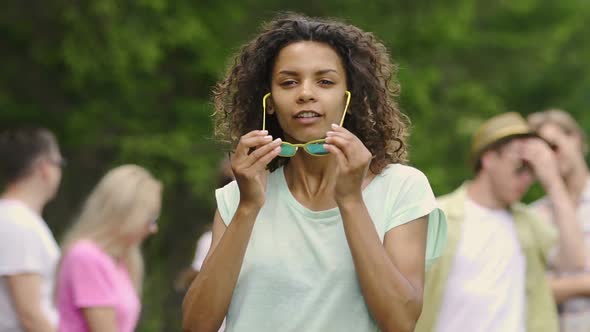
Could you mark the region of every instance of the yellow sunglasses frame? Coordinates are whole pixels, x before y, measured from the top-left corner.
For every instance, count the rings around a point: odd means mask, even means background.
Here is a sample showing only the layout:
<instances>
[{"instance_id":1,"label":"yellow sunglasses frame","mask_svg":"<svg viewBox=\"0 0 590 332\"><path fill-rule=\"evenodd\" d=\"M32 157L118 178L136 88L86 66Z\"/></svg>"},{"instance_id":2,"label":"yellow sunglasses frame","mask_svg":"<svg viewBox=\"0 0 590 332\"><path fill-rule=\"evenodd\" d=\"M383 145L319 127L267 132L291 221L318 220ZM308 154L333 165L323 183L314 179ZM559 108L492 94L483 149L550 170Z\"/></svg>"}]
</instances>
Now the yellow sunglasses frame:
<instances>
[{"instance_id":1,"label":"yellow sunglasses frame","mask_svg":"<svg viewBox=\"0 0 590 332\"><path fill-rule=\"evenodd\" d=\"M279 156L284 157L293 157L297 152L300 146L307 153L314 156L321 157L328 155L326 154L316 154L308 151L305 147L311 144L316 144L321 142L325 142L325 138L323 139L318 139L310 141L306 143L300 143L296 144L287 142L282 142L281 145L287 145L295 148L292 155L283 155L279 154ZM263 119L262 130L266 130L266 102L267 98L271 96L271 92L265 94L263 98ZM349 90L345 91L347 98L344 111L339 125L342 126L350 103L351 98L351 94Z\"/></svg>"}]
</instances>

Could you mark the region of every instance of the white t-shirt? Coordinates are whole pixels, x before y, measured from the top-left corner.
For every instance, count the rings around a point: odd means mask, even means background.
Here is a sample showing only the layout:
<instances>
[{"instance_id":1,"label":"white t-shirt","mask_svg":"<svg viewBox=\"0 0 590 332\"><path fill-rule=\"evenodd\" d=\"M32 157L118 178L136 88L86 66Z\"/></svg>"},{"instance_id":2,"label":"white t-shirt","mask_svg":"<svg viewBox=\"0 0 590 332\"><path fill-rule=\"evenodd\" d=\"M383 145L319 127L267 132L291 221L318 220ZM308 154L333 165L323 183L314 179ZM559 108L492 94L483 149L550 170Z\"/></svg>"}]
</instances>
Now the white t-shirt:
<instances>
[{"instance_id":1,"label":"white t-shirt","mask_svg":"<svg viewBox=\"0 0 590 332\"><path fill-rule=\"evenodd\" d=\"M202 234L197 243L194 259L191 265L194 271L200 271L208 252L211 245L212 239L212 231L207 231Z\"/></svg>"},{"instance_id":2,"label":"white t-shirt","mask_svg":"<svg viewBox=\"0 0 590 332\"><path fill-rule=\"evenodd\" d=\"M288 188L282 167L268 175L265 204L258 214L248 245L227 316L227 331L251 332L309 332L340 331L371 332L379 330L367 306L361 290L340 212L337 207L321 211L310 210L297 201ZM378 174L363 191L364 201L374 227L382 242L388 231L421 217L429 215L425 267L440 255L446 238L446 223L443 214L438 208L427 178L415 168L394 163ZM235 181L216 191L217 203L220 215L226 224L230 224L239 202L239 190Z\"/></svg>"},{"instance_id":3,"label":"white t-shirt","mask_svg":"<svg viewBox=\"0 0 590 332\"><path fill-rule=\"evenodd\" d=\"M469 199L465 203L465 218L461 231L461 235L444 295L436 331L441 332L456 332L460 331L479 332L525 332L525 279L526 261L518 240L513 219L507 210L491 210L478 205Z\"/></svg>"},{"instance_id":4,"label":"white t-shirt","mask_svg":"<svg viewBox=\"0 0 590 332\"><path fill-rule=\"evenodd\" d=\"M42 218L20 201L12 200L0 200L0 328L2 332L23 332L12 302L12 298L4 277L17 274L32 273L40 275L42 279L41 288L41 307L47 318L56 327L58 318L54 302L53 291L55 283L55 272L59 257L59 248L51 232Z\"/></svg>"}]
</instances>

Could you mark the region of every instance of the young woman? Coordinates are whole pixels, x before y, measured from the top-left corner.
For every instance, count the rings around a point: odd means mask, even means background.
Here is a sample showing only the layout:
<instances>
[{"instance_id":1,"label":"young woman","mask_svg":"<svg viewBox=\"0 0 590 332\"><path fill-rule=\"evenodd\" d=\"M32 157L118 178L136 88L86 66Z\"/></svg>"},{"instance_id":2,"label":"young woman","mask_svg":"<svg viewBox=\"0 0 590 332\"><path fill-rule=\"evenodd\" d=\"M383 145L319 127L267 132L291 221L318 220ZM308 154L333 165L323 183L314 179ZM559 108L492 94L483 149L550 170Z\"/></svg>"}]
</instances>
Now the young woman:
<instances>
[{"instance_id":1,"label":"young woman","mask_svg":"<svg viewBox=\"0 0 590 332\"><path fill-rule=\"evenodd\" d=\"M89 196L76 223L66 235L63 245L64 254L59 269L57 288L57 303L60 316L59 331L64 332L106 331L129 332L134 331L140 312L140 297L143 275L143 263L140 251L140 245L145 238L157 231L156 221L160 211L162 184L144 169L134 165L125 165L115 168L106 174Z\"/></svg>"},{"instance_id":2,"label":"young woman","mask_svg":"<svg viewBox=\"0 0 590 332\"><path fill-rule=\"evenodd\" d=\"M446 233L443 215L437 210L433 193L425 176L418 170L405 165L407 124L394 99L399 87L392 83L394 68L384 46L371 34L350 25L295 15L276 18L252 41L243 47L228 75L215 89L216 133L236 146L231 162L236 181L216 191L218 210L214 219L212 245L201 271L189 289L183 304L183 326L186 331L216 331L227 313L226 331L411 331L421 311L425 266L440 253Z\"/></svg>"}]
</instances>

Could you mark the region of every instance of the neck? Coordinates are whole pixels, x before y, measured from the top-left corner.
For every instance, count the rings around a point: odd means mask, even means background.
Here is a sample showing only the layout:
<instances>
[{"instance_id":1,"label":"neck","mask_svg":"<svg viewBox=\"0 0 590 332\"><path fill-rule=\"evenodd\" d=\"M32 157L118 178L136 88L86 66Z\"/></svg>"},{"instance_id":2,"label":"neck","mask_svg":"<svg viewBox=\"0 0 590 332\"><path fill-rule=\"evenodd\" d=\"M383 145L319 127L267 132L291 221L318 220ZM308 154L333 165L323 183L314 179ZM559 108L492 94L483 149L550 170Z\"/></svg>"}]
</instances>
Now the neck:
<instances>
[{"instance_id":1,"label":"neck","mask_svg":"<svg viewBox=\"0 0 590 332\"><path fill-rule=\"evenodd\" d=\"M590 175L587 165L582 161L575 167L573 169L569 174L564 177L564 181L566 185L568 192L575 203L577 205L586 186Z\"/></svg>"},{"instance_id":2,"label":"neck","mask_svg":"<svg viewBox=\"0 0 590 332\"><path fill-rule=\"evenodd\" d=\"M299 151L294 157L293 156L285 169L285 175L290 188L295 191L302 192L307 196L310 197L325 193L331 188L334 183L334 171L337 166L335 157L329 155L321 157L312 156L307 154L303 151Z\"/></svg>"},{"instance_id":3,"label":"neck","mask_svg":"<svg viewBox=\"0 0 590 332\"><path fill-rule=\"evenodd\" d=\"M28 207L39 215L41 215L44 207L47 202L46 198L42 191L39 190L39 186L26 182L21 182L19 183L9 184L4 192L0 196L3 199L15 200L19 201L23 203Z\"/></svg>"},{"instance_id":4,"label":"neck","mask_svg":"<svg viewBox=\"0 0 590 332\"><path fill-rule=\"evenodd\" d=\"M102 234L102 236L98 236L92 240L99 248L110 256L114 260L118 262L123 261L127 255L129 251L131 246L126 244L121 236L113 235Z\"/></svg>"},{"instance_id":5,"label":"neck","mask_svg":"<svg viewBox=\"0 0 590 332\"><path fill-rule=\"evenodd\" d=\"M467 193L468 197L476 203L484 207L491 209L506 209L508 206L500 201L494 194L490 182L485 180L483 176L480 174L471 182L467 186Z\"/></svg>"}]
</instances>

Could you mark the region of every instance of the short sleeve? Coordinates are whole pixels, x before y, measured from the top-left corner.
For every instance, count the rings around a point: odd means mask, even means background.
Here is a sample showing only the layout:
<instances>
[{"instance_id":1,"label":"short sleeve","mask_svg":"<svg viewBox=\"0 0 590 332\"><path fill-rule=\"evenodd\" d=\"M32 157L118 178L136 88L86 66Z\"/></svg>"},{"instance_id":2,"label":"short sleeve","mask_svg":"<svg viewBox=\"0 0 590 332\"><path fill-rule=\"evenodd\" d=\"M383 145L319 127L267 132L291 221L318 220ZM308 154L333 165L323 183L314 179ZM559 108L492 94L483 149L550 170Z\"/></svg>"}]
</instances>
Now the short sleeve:
<instances>
[{"instance_id":1,"label":"short sleeve","mask_svg":"<svg viewBox=\"0 0 590 332\"><path fill-rule=\"evenodd\" d=\"M81 242L74 245L65 256L62 265L62 273L67 274L67 278L70 282L75 306L79 308L98 307L114 307L117 302L117 297L114 277L115 269L115 265L114 261L99 249L92 244L85 242Z\"/></svg>"},{"instance_id":2,"label":"short sleeve","mask_svg":"<svg viewBox=\"0 0 590 332\"><path fill-rule=\"evenodd\" d=\"M233 181L225 186L216 190L215 193L217 203L217 207L221 217L225 224L229 225L237 209L239 202L240 197L239 190L238 186L236 181Z\"/></svg>"},{"instance_id":3,"label":"short sleeve","mask_svg":"<svg viewBox=\"0 0 590 332\"><path fill-rule=\"evenodd\" d=\"M391 211L389 221L386 227L387 231L421 217L428 215L427 239L426 254L426 268L428 269L435 260L441 256L446 245L447 231L446 218L443 212L438 206L434 194L426 177L421 171L414 169L410 169L412 170L405 179L402 184L398 193L396 193L395 198L389 197L391 204Z\"/></svg>"},{"instance_id":4,"label":"short sleeve","mask_svg":"<svg viewBox=\"0 0 590 332\"><path fill-rule=\"evenodd\" d=\"M191 266L195 271L200 271L208 252L211 245L212 239L212 231L208 231L202 235L198 240L194 258L193 262Z\"/></svg>"},{"instance_id":5,"label":"short sleeve","mask_svg":"<svg viewBox=\"0 0 590 332\"><path fill-rule=\"evenodd\" d=\"M2 224L0 231L0 276L14 275L24 273L41 273L46 264L43 260L43 248L41 240L35 230L25 224L17 223L12 220L0 220Z\"/></svg>"}]
</instances>

